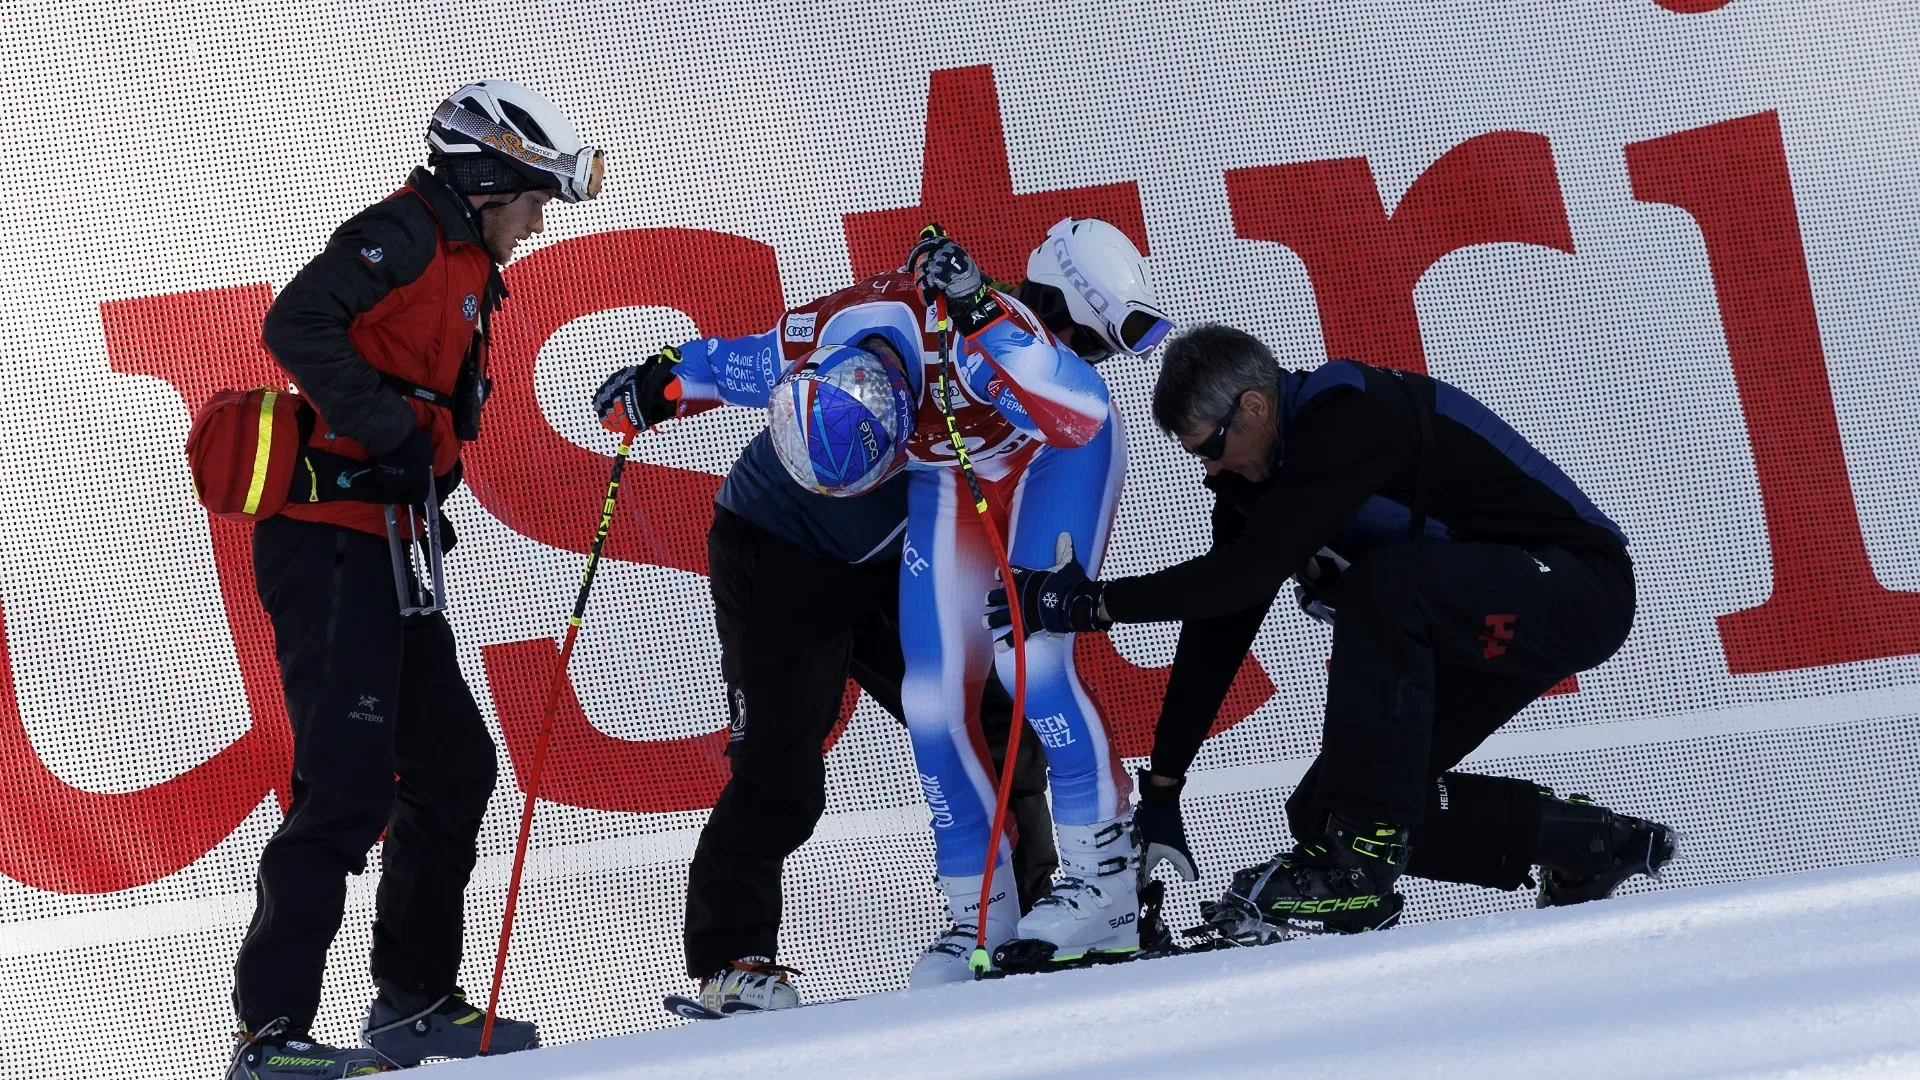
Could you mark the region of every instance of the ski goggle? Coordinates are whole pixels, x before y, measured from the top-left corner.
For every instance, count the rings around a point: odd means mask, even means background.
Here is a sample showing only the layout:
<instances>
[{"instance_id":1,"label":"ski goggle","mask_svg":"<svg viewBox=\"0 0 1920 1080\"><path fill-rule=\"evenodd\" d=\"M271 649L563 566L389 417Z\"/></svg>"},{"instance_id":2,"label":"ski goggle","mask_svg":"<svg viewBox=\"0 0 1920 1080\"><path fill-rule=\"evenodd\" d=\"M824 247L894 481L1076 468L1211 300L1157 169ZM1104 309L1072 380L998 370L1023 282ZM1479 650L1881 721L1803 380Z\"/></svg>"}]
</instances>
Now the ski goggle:
<instances>
[{"instance_id":1,"label":"ski goggle","mask_svg":"<svg viewBox=\"0 0 1920 1080\"><path fill-rule=\"evenodd\" d=\"M1110 357L1113 351L1111 345L1096 332L1075 322L1064 295L1058 287L1027 280L1018 287L1016 295L1062 342L1089 363L1097 363Z\"/></svg>"},{"instance_id":2,"label":"ski goggle","mask_svg":"<svg viewBox=\"0 0 1920 1080\"><path fill-rule=\"evenodd\" d=\"M1174 326L1167 318L1140 305L1130 303L1124 317L1116 327L1110 324L1110 328L1128 351L1138 354L1146 352L1161 342Z\"/></svg>"},{"instance_id":3,"label":"ski goggle","mask_svg":"<svg viewBox=\"0 0 1920 1080\"><path fill-rule=\"evenodd\" d=\"M1117 324L1101 316L1102 328L1081 326L1075 319L1062 291L1058 287L1027 281L1018 291L1017 296L1066 344L1084 359L1096 363L1113 355L1116 342L1128 352L1139 355L1159 344L1173 328L1172 321L1140 304L1129 304L1124 315Z\"/></svg>"},{"instance_id":4,"label":"ski goggle","mask_svg":"<svg viewBox=\"0 0 1920 1080\"><path fill-rule=\"evenodd\" d=\"M494 151L554 177L562 199L573 203L593 199L600 193L605 173L605 154L600 148L587 146L569 155L530 141L514 131L449 99L437 109L432 118L434 123L473 140Z\"/></svg>"},{"instance_id":5,"label":"ski goggle","mask_svg":"<svg viewBox=\"0 0 1920 1080\"><path fill-rule=\"evenodd\" d=\"M1030 282L1019 291L1019 296L1050 329L1060 336L1085 359L1095 363L1113 354L1116 345L1125 351L1136 355L1145 353L1161 342L1173 328L1173 323L1158 312L1136 301L1117 301L1092 285L1088 287L1100 296L1103 308L1098 317L1103 325L1098 328L1080 326L1074 317L1063 291L1056 286ZM1123 312L1116 322L1107 313L1117 307Z\"/></svg>"}]
</instances>

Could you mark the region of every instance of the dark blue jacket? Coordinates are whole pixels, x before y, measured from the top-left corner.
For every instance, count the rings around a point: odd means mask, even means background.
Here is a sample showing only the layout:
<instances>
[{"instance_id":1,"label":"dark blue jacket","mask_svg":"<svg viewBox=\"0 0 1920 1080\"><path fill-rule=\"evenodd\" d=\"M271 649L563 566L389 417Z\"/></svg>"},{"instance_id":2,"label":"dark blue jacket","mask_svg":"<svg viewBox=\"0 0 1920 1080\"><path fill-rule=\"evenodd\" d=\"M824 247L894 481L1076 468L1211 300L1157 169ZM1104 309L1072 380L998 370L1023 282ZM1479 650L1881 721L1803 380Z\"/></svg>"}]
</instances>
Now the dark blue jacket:
<instances>
[{"instance_id":1,"label":"dark blue jacket","mask_svg":"<svg viewBox=\"0 0 1920 1080\"><path fill-rule=\"evenodd\" d=\"M907 515L906 474L902 472L867 494L856 497L835 497L808 492L793 481L779 460L768 432L764 429L752 439L729 472L715 500L721 506L810 553L834 561L856 563L898 558Z\"/></svg>"},{"instance_id":2,"label":"dark blue jacket","mask_svg":"<svg viewBox=\"0 0 1920 1080\"><path fill-rule=\"evenodd\" d=\"M1625 536L1560 469L1472 396L1441 381L1337 360L1309 373L1284 372L1278 389L1278 428L1272 472L1261 484L1225 472L1206 481L1215 494L1212 548L1207 554L1150 575L1114 580L1105 589L1107 611L1118 621L1183 620L1157 730L1152 769L1165 776L1184 775L1277 591L1324 545L1352 560L1375 546L1410 542L1415 494L1424 464L1427 496L1423 542L1477 541L1610 552L1625 560ZM1422 399L1430 403L1430 447L1424 449L1418 418Z\"/></svg>"},{"instance_id":3,"label":"dark blue jacket","mask_svg":"<svg viewBox=\"0 0 1920 1080\"><path fill-rule=\"evenodd\" d=\"M1310 373L1284 372L1280 383L1275 466L1266 481L1256 484L1227 473L1209 479L1216 496L1216 542L1208 553L1153 574L1111 581L1104 592L1107 611L1118 622L1187 620L1265 608L1282 584L1324 545L1350 558L1378 544L1407 542L1415 490L1424 466L1428 491L1424 540L1464 540L1576 549L1625 548L1626 537L1561 470L1477 400L1442 381L1336 360ZM1422 449L1416 391L1431 390L1434 411L1430 451ZM1222 507L1243 520L1230 537L1218 536Z\"/></svg>"}]
</instances>

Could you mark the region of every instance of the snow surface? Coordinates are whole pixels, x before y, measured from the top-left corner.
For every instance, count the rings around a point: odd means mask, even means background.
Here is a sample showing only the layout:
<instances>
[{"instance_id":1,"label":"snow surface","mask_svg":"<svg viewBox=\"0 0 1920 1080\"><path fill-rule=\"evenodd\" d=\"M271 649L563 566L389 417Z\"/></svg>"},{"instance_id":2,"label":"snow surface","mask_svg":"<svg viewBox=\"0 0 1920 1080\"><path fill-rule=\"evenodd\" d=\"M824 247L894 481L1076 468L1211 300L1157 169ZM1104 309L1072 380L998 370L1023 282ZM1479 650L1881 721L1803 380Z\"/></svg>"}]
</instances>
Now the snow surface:
<instances>
[{"instance_id":1,"label":"snow surface","mask_svg":"<svg viewBox=\"0 0 1920 1080\"><path fill-rule=\"evenodd\" d=\"M1172 1078L1189 1076L1686 1077L1758 1076L1804 1078L1920 1076L1920 859L1618 898L1577 908L1512 913L1416 925L1362 937L1300 940L1264 947L908 992L433 1067L434 1080L634 1080L656 1077L970 1077L1075 1076Z\"/></svg>"}]
</instances>

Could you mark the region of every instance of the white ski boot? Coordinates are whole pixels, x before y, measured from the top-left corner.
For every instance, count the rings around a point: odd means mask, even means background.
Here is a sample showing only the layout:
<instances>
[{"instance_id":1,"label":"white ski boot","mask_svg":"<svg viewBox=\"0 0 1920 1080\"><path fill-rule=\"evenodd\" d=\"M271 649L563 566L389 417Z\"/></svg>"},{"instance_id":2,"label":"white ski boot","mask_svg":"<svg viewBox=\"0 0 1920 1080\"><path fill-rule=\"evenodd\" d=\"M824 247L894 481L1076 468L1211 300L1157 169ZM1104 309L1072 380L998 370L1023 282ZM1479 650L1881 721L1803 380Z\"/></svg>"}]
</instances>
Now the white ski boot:
<instances>
[{"instance_id":1,"label":"white ski boot","mask_svg":"<svg viewBox=\"0 0 1920 1080\"><path fill-rule=\"evenodd\" d=\"M746 1011L763 1011L795 1007L800 1003L797 991L787 980L787 975L800 973L773 963L764 956L749 956L733 962L726 968L702 980L698 1002L714 1012L725 1014Z\"/></svg>"},{"instance_id":2,"label":"white ski boot","mask_svg":"<svg viewBox=\"0 0 1920 1080\"><path fill-rule=\"evenodd\" d=\"M1063 879L1019 921L1016 937L1052 945L1051 961L1072 960L1095 954L1119 956L1138 951L1140 944L1139 905L1140 850L1130 814L1092 825L1057 825Z\"/></svg>"},{"instance_id":3,"label":"white ski boot","mask_svg":"<svg viewBox=\"0 0 1920 1080\"><path fill-rule=\"evenodd\" d=\"M939 883L947 898L953 925L922 952L909 975L909 987L916 989L971 980L975 977L969 966L970 958L978 942L978 923L982 875L966 877L940 876ZM995 870L992 895L987 914L986 947L989 953L1016 936L1016 923L1019 914L1011 865L1003 863Z\"/></svg>"}]
</instances>

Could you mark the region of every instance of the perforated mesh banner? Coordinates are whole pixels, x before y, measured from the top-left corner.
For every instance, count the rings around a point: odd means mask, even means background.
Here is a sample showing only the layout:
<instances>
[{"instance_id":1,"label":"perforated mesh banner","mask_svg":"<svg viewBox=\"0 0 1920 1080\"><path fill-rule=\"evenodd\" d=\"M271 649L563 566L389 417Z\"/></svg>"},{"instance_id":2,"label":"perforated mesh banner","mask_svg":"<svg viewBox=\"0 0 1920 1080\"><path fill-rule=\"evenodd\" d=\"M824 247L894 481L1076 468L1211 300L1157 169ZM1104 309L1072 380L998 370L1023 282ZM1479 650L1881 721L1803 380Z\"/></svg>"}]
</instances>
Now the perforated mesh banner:
<instances>
[{"instance_id":1,"label":"perforated mesh banner","mask_svg":"<svg viewBox=\"0 0 1920 1080\"><path fill-rule=\"evenodd\" d=\"M1376 3L1067 0L646 4L600 3L169 4L10 11L0 92L0 603L0 1075L37 1078L213 1076L228 1052L230 968L251 908L255 863L288 795L289 739L268 629L254 597L246 531L198 508L180 451L193 407L217 389L284 381L258 343L263 311L338 222L397 188L422 155L426 117L452 87L489 75L537 86L612 160L602 200L550 208L546 229L508 270L485 437L469 449L448 573L461 661L502 753L470 900L464 985L486 987L533 735L611 460L586 401L606 371L688 337L764 330L778 312L898 262L922 222L939 219L998 275L1016 275L1043 229L1068 213L1108 218L1149 251L1164 306L1186 321L1223 320L1258 334L1292 368L1337 356L1433 372L1483 399L1572 475L1633 539L1641 613L1620 654L1526 711L1470 760L1676 824L1688 842L1656 889L1920 853L1920 438L1920 100L1914 4L1793 0L1398 0ZM560 1042L663 1025L661 994L680 991L685 864L724 774L724 708L705 572L712 492L761 416L724 408L641 440L561 708L502 1007ZM829 813L787 870L784 956L818 998L893 989L939 924L926 815L903 730L863 698L828 755ZM1282 605L1271 614L1192 776L1186 819L1206 877L1172 890L1176 926L1231 873L1286 844L1279 805L1317 747L1329 633ZM1133 442L1107 573L1143 573L1205 549L1208 505L1197 466L1152 426L1153 358L1102 365ZM1127 755L1146 754L1175 631L1143 625L1077 646ZM351 1042L371 992L366 960L375 872L353 879L316 1036ZM1413 883L1411 919L1521 907L1528 896Z\"/></svg>"}]
</instances>

